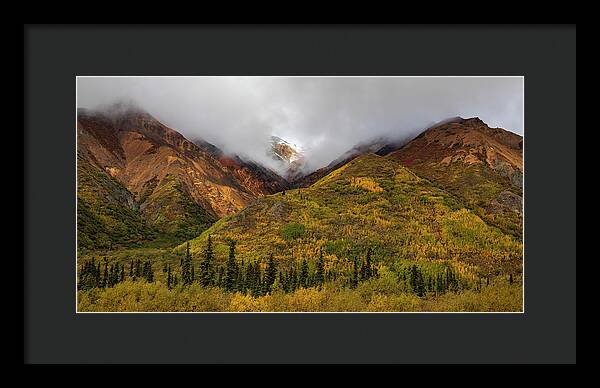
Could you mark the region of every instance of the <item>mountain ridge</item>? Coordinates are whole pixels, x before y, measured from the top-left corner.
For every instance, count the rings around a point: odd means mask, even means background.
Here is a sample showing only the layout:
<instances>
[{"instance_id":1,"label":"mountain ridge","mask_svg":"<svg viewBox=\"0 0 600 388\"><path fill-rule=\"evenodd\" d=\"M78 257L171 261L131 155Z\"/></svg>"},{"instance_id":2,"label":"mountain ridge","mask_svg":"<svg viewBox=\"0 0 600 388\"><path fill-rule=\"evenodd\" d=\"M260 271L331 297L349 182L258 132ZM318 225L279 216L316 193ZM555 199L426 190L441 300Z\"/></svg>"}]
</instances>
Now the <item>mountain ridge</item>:
<instances>
[{"instance_id":1,"label":"mountain ridge","mask_svg":"<svg viewBox=\"0 0 600 388\"><path fill-rule=\"evenodd\" d=\"M230 214L246 206L258 196L278 191L286 187L285 183L263 167L246 162L239 158L228 158L206 144L199 146L171 128L163 124L145 111L137 109L119 109L116 113L78 109L77 130L78 157L84 158L99 171L122 183L132 194L142 216L150 226L168 233L180 233L179 229L189 230L187 234L199 232L192 221L203 220L199 223L206 226L225 215ZM174 206L166 206L170 197L177 198Z\"/></svg>"}]
</instances>

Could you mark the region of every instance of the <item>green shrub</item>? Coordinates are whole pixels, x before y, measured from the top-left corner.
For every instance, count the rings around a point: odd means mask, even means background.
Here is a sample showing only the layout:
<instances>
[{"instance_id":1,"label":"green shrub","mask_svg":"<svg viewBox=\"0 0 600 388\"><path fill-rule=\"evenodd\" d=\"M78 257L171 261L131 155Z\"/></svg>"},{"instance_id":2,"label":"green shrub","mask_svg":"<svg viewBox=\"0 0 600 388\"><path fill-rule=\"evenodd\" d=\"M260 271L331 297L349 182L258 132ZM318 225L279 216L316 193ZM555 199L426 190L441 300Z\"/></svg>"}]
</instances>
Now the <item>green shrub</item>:
<instances>
[{"instance_id":1,"label":"green shrub","mask_svg":"<svg viewBox=\"0 0 600 388\"><path fill-rule=\"evenodd\" d=\"M288 241L293 240L299 238L303 236L305 232L305 225L298 223L290 223L283 226L281 231L281 235L284 240Z\"/></svg>"}]
</instances>

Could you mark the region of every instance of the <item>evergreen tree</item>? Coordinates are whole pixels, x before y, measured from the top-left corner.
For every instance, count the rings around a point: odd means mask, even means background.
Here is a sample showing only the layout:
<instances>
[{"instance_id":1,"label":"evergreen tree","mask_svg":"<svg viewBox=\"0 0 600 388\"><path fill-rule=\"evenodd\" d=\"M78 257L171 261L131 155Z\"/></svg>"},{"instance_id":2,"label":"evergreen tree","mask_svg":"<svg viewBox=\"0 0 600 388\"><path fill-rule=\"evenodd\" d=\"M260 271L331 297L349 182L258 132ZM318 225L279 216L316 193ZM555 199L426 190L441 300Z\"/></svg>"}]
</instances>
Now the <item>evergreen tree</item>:
<instances>
[{"instance_id":1,"label":"evergreen tree","mask_svg":"<svg viewBox=\"0 0 600 388\"><path fill-rule=\"evenodd\" d=\"M96 269L95 258L90 261L85 261L83 264L79 274L78 285L78 289L82 290L94 288L99 286L99 278L98 273Z\"/></svg>"},{"instance_id":2,"label":"evergreen tree","mask_svg":"<svg viewBox=\"0 0 600 388\"><path fill-rule=\"evenodd\" d=\"M238 267L237 263L235 259L235 243L232 239L230 242L229 253L228 259L226 265L224 288L228 291L233 291L237 290L238 277L239 277L238 271Z\"/></svg>"},{"instance_id":3,"label":"evergreen tree","mask_svg":"<svg viewBox=\"0 0 600 388\"><path fill-rule=\"evenodd\" d=\"M245 289L249 291L252 291L254 287L255 279L254 281L253 265L252 263L248 263L246 267L245 284Z\"/></svg>"},{"instance_id":4,"label":"evergreen tree","mask_svg":"<svg viewBox=\"0 0 600 388\"><path fill-rule=\"evenodd\" d=\"M146 274L146 280L149 282L153 282L154 280L154 273L152 268L152 264L148 261L146 265L147 265Z\"/></svg>"},{"instance_id":5,"label":"evergreen tree","mask_svg":"<svg viewBox=\"0 0 600 388\"><path fill-rule=\"evenodd\" d=\"M250 263L250 270L249 270L251 281L250 285L251 289L252 296L258 296L262 295L263 288L262 283L261 271L260 266L258 262Z\"/></svg>"},{"instance_id":6,"label":"evergreen tree","mask_svg":"<svg viewBox=\"0 0 600 388\"><path fill-rule=\"evenodd\" d=\"M188 240L186 247L186 252L185 257L181 259L181 276L182 282L185 286L190 284L192 280L191 269L191 264L190 245Z\"/></svg>"},{"instance_id":7,"label":"evergreen tree","mask_svg":"<svg viewBox=\"0 0 600 388\"><path fill-rule=\"evenodd\" d=\"M315 283L317 286L321 286L324 282L325 280L324 267L324 261L322 249L321 248L319 256L316 262L315 273Z\"/></svg>"},{"instance_id":8,"label":"evergreen tree","mask_svg":"<svg viewBox=\"0 0 600 388\"><path fill-rule=\"evenodd\" d=\"M167 283L168 289L171 289L172 277L171 268L169 263L167 266Z\"/></svg>"},{"instance_id":9,"label":"evergreen tree","mask_svg":"<svg viewBox=\"0 0 600 388\"><path fill-rule=\"evenodd\" d=\"M308 264L306 260L307 259L303 259L301 265L299 277L298 279L299 287L306 288L308 287Z\"/></svg>"},{"instance_id":10,"label":"evergreen tree","mask_svg":"<svg viewBox=\"0 0 600 388\"><path fill-rule=\"evenodd\" d=\"M283 272L282 271L278 271L278 282L281 287L284 291L285 292L289 291L288 290L287 282Z\"/></svg>"},{"instance_id":11,"label":"evergreen tree","mask_svg":"<svg viewBox=\"0 0 600 388\"><path fill-rule=\"evenodd\" d=\"M246 290L245 270L244 263L243 259L242 259L240 264L238 267L238 273L237 282L236 280L237 287L236 287L238 291L245 292Z\"/></svg>"},{"instance_id":12,"label":"evergreen tree","mask_svg":"<svg viewBox=\"0 0 600 388\"><path fill-rule=\"evenodd\" d=\"M370 246L367 251L366 257L365 270L365 278L368 279L372 277L373 276L371 258L372 250Z\"/></svg>"},{"instance_id":13,"label":"evergreen tree","mask_svg":"<svg viewBox=\"0 0 600 388\"><path fill-rule=\"evenodd\" d=\"M206 247L204 251L204 256L199 269L199 276L200 284L205 287L210 286L213 282L212 264L213 256L213 252L211 235L209 234Z\"/></svg>"},{"instance_id":14,"label":"evergreen tree","mask_svg":"<svg viewBox=\"0 0 600 388\"><path fill-rule=\"evenodd\" d=\"M106 284L107 287L112 287L114 284L114 264L111 264L108 268L108 270Z\"/></svg>"},{"instance_id":15,"label":"evergreen tree","mask_svg":"<svg viewBox=\"0 0 600 388\"><path fill-rule=\"evenodd\" d=\"M423 296L425 292L425 285L423 277L421 272L417 266L413 264L411 268L410 273L409 282L413 291L419 296Z\"/></svg>"},{"instance_id":16,"label":"evergreen tree","mask_svg":"<svg viewBox=\"0 0 600 388\"><path fill-rule=\"evenodd\" d=\"M296 290L298 281L295 266L292 266L288 274L288 279L290 293Z\"/></svg>"},{"instance_id":17,"label":"evergreen tree","mask_svg":"<svg viewBox=\"0 0 600 388\"><path fill-rule=\"evenodd\" d=\"M353 266L353 275L351 284L352 288L353 288L357 287L359 279L358 259L355 256Z\"/></svg>"},{"instance_id":18,"label":"evergreen tree","mask_svg":"<svg viewBox=\"0 0 600 388\"><path fill-rule=\"evenodd\" d=\"M103 275L100 285L101 289L102 288L106 287L108 282L108 263L106 257L104 260L104 271Z\"/></svg>"},{"instance_id":19,"label":"evergreen tree","mask_svg":"<svg viewBox=\"0 0 600 388\"><path fill-rule=\"evenodd\" d=\"M361 262L359 273L359 277L360 281L363 281L367 279L367 275L366 266L365 261Z\"/></svg>"},{"instance_id":20,"label":"evergreen tree","mask_svg":"<svg viewBox=\"0 0 600 388\"><path fill-rule=\"evenodd\" d=\"M264 289L265 293L269 293L272 289L272 287L276 279L277 274L277 270L274 263L273 255L271 254L269 257L267 264L267 267L265 272L265 276L263 284Z\"/></svg>"}]
</instances>

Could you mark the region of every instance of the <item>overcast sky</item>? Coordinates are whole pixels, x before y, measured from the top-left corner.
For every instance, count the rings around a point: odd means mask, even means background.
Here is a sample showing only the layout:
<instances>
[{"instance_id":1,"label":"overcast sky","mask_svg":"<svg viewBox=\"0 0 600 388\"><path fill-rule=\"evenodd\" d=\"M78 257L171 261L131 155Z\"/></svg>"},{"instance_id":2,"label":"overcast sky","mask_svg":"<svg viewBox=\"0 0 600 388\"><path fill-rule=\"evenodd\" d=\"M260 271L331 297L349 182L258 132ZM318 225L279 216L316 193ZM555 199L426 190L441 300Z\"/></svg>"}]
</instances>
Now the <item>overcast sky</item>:
<instances>
[{"instance_id":1,"label":"overcast sky","mask_svg":"<svg viewBox=\"0 0 600 388\"><path fill-rule=\"evenodd\" d=\"M523 135L523 78L460 77L444 78L410 77L405 78L335 77L331 78L309 77L183 77L96 78L78 77L77 106L94 109L122 101L133 101L165 124L175 129L191 140L201 138L218 146L226 152L244 155L267 164L265 152L270 135L276 135L303 148L309 162L309 170L324 166L358 143L382 136L393 138L412 137L432 123L456 116L467 118L477 116L492 127L499 127Z\"/></svg>"}]
</instances>

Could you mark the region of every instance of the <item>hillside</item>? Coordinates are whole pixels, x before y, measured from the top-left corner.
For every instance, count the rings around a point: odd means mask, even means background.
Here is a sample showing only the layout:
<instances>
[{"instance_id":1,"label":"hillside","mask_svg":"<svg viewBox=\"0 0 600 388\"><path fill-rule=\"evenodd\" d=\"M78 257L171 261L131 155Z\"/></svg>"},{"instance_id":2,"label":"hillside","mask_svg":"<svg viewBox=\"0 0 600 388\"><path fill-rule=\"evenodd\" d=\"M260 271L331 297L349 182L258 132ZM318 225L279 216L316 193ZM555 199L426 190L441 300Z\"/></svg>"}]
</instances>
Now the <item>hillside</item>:
<instances>
[{"instance_id":1,"label":"hillside","mask_svg":"<svg viewBox=\"0 0 600 388\"><path fill-rule=\"evenodd\" d=\"M397 266L406 261L428 263L448 263L467 279L521 272L522 244L519 240L489 225L466 207L461 198L455 196L413 173L392 156L384 157L373 154L363 154L330 173L308 188L296 189L258 199L238 213L223 218L197 238L190 241L192 255L201 255L209 235L211 234L217 256L222 259L226 257L228 239L235 239L238 256L248 261L258 260L262 262L272 253L280 269L292 267L304 259L314 261L322 247L327 270L348 273L354 257L363 257L368 248L373 248L373 258L381 268ZM182 244L177 251L184 249Z\"/></svg>"},{"instance_id":2,"label":"hillside","mask_svg":"<svg viewBox=\"0 0 600 388\"><path fill-rule=\"evenodd\" d=\"M402 147L389 153L389 157L397 159L405 166L464 200L470 208L489 223L497 226L505 232L521 237L522 230L523 137L500 128L491 128L478 118L463 119L457 118L430 128Z\"/></svg>"},{"instance_id":3,"label":"hillside","mask_svg":"<svg viewBox=\"0 0 600 388\"><path fill-rule=\"evenodd\" d=\"M299 176L292 182L292 186L296 188L308 187L333 171L341 167L355 158L361 155L369 153L375 153L380 150L395 146L398 144L404 144L398 140L394 141L384 137L377 139L356 145L334 160L324 167L318 169L303 176Z\"/></svg>"},{"instance_id":4,"label":"hillside","mask_svg":"<svg viewBox=\"0 0 600 388\"><path fill-rule=\"evenodd\" d=\"M156 231L186 238L194 237L220 217L233 213L247 205L257 196L278 191L284 187L284 181L268 170L255 164L224 156L217 148L206 143L201 147L188 140L176 131L164 125L145 111L129 106L117 106L111 111L99 112L79 109L77 120L78 160L85 160L90 167L107 174L131 193L135 207L148 226ZM81 181L78 190L87 190L87 181Z\"/></svg>"},{"instance_id":5,"label":"hillside","mask_svg":"<svg viewBox=\"0 0 600 388\"><path fill-rule=\"evenodd\" d=\"M142 217L131 193L122 185L108 174L89 163L86 158L78 155L77 172L78 181L77 202L77 234L78 248L90 250L97 249L108 249L119 246L133 246L155 237L155 231L147 225Z\"/></svg>"}]
</instances>

